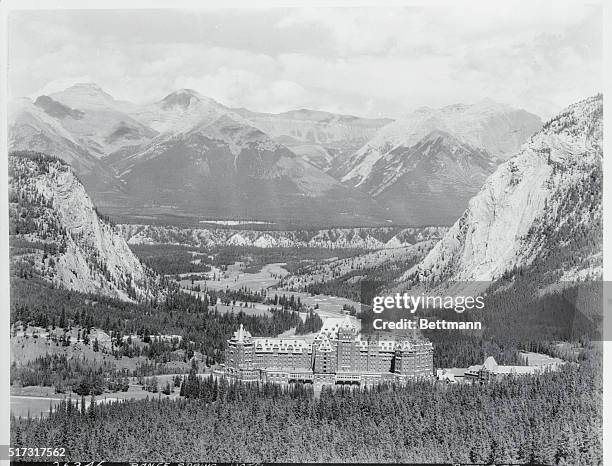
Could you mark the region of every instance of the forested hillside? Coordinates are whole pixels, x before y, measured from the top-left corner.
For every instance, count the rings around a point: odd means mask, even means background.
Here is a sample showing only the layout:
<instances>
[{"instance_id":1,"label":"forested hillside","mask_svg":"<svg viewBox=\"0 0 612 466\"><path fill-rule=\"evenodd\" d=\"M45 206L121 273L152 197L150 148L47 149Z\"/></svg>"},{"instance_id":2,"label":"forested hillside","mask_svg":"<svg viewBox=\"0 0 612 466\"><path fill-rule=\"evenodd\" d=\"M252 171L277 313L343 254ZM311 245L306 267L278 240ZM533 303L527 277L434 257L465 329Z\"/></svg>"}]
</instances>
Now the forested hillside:
<instances>
[{"instance_id":1,"label":"forested hillside","mask_svg":"<svg viewBox=\"0 0 612 466\"><path fill-rule=\"evenodd\" d=\"M255 336L275 336L298 325L302 321L296 312L285 310L274 311L271 316L253 316L240 312L223 314L216 311L210 303L217 301L217 294L211 290L206 300L173 289L164 301L145 303L131 303L108 297L51 288L43 282L34 279L12 278L11 322L21 322L42 327L68 325L100 328L121 342L116 349L118 355L130 355L129 345L122 340L124 335L179 335L183 337L185 348L203 353L214 362L221 362L227 338L242 324Z\"/></svg>"}]
</instances>

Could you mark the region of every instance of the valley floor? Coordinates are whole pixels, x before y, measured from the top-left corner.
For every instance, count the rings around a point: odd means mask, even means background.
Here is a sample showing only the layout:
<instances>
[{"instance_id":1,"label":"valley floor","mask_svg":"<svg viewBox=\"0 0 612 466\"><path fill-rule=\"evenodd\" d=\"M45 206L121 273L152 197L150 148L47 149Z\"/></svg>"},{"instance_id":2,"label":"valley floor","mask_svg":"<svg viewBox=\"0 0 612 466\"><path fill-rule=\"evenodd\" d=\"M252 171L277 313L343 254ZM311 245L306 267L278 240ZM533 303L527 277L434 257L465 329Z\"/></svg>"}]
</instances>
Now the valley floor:
<instances>
[{"instance_id":1,"label":"valley floor","mask_svg":"<svg viewBox=\"0 0 612 466\"><path fill-rule=\"evenodd\" d=\"M254 290L266 289L272 295L278 295L287 294L299 298L305 306L312 309L324 319L330 317L339 317L343 316L342 310L343 306L352 306L359 310L360 303L342 297L320 294L315 296L305 292L288 291L281 289L277 289L283 278L289 275L283 263L266 264L258 273L245 273L241 263L236 263L227 267L227 271L222 271L218 268L213 267L210 272L206 273L206 277L220 276L219 280L202 279L192 281L184 278L178 282L183 290L190 293L195 293L203 296L205 292L193 292L191 287L198 286L202 289L208 288L218 290L247 288ZM228 306L218 303L217 306L221 312L235 312L242 311L248 314L264 314L270 306L254 302L254 307L240 307L241 301L234 306Z\"/></svg>"}]
</instances>

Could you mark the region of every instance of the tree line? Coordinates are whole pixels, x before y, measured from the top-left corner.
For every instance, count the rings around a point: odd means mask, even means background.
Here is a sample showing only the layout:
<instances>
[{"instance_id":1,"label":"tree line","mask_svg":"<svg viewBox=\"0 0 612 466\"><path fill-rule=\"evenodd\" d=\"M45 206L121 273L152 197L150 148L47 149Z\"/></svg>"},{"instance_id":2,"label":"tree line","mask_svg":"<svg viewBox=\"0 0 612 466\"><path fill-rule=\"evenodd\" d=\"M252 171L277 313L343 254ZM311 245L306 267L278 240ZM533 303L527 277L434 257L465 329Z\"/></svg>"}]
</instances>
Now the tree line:
<instances>
[{"instance_id":1,"label":"tree line","mask_svg":"<svg viewBox=\"0 0 612 466\"><path fill-rule=\"evenodd\" d=\"M63 403L44 419L11 419L11 445L16 446L47 444L67 447L67 460L84 461L96 458L115 462L137 457L148 461L299 462L365 462L524 463L590 465L602 463L602 388L600 355L590 355L579 365L566 365L562 370L526 377L508 377L485 384L444 385L423 381L401 386L385 384L365 389L325 388L317 398L311 388L298 385L286 387L267 384L243 384L190 375L182 383L181 389L185 398L173 401L156 397L145 400L75 407L73 403Z\"/></svg>"}]
</instances>

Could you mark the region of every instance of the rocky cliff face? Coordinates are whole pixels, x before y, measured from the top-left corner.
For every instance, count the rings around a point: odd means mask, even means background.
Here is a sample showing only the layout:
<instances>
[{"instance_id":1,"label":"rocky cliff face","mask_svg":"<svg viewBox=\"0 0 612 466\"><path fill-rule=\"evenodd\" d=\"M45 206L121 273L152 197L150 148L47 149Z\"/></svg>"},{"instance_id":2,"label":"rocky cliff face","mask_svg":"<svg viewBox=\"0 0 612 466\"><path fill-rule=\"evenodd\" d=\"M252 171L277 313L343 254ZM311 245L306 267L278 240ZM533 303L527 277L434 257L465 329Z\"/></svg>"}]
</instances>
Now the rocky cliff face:
<instances>
[{"instance_id":1,"label":"rocky cliff face","mask_svg":"<svg viewBox=\"0 0 612 466\"><path fill-rule=\"evenodd\" d=\"M546 261L545 273L555 273L557 277L570 278L593 276L601 272L602 178L602 117L603 113L602 96L598 95L572 105L544 125L542 129L529 140L515 156L500 166L487 180L478 194L472 198L466 211L425 258L402 277L401 282L405 284L425 283L434 284L446 281L487 281L494 280L515 269L528 266L536 261Z\"/></svg>"},{"instance_id":2,"label":"rocky cliff face","mask_svg":"<svg viewBox=\"0 0 612 466\"><path fill-rule=\"evenodd\" d=\"M135 257L122 237L114 232L112 225L99 217L93 204L82 185L70 167L59 159L32 152L16 152L9 155L10 199L11 257L13 273L26 278L39 277L61 287L85 293L98 293L126 300L141 300L158 295L158 278Z\"/></svg>"}]
</instances>

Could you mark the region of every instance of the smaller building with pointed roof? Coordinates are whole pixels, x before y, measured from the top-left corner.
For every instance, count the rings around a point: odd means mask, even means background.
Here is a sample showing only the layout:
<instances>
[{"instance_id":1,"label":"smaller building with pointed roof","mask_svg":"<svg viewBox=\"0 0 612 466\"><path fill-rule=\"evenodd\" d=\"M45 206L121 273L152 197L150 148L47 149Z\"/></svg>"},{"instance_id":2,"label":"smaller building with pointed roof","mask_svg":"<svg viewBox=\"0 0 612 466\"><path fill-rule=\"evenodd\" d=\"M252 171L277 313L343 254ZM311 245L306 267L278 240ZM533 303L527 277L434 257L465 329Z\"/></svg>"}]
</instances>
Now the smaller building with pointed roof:
<instances>
[{"instance_id":1,"label":"smaller building with pointed roof","mask_svg":"<svg viewBox=\"0 0 612 466\"><path fill-rule=\"evenodd\" d=\"M522 365L499 365L492 356L488 356L482 365L475 365L471 366L465 370L465 380L484 382L497 377L502 377L508 375L532 375L547 370L557 370L558 366L546 365L542 366Z\"/></svg>"}]
</instances>

